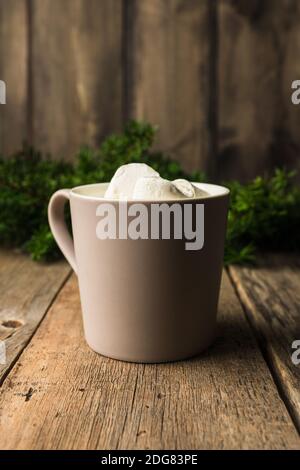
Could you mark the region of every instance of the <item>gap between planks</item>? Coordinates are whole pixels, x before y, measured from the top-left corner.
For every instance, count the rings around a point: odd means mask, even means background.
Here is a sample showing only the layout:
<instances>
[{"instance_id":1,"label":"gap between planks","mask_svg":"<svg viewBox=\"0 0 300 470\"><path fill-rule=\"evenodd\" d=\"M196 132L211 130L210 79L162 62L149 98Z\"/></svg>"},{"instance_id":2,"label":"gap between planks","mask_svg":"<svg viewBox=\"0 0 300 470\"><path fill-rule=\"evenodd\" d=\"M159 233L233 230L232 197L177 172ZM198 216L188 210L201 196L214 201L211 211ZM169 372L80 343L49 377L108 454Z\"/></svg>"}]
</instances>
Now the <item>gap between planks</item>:
<instances>
[{"instance_id":1,"label":"gap between planks","mask_svg":"<svg viewBox=\"0 0 300 470\"><path fill-rule=\"evenodd\" d=\"M203 354L193 359L176 363L146 365L125 363L100 356L89 349L84 340L77 282L74 274L66 283L29 345L19 359L0 390L0 424L6 432L0 432L0 448L33 449L247 449L251 448L300 449L300 440L288 413L278 394L272 378L244 316L240 303L225 272L221 292L218 336L213 346Z\"/></svg>"}]
</instances>

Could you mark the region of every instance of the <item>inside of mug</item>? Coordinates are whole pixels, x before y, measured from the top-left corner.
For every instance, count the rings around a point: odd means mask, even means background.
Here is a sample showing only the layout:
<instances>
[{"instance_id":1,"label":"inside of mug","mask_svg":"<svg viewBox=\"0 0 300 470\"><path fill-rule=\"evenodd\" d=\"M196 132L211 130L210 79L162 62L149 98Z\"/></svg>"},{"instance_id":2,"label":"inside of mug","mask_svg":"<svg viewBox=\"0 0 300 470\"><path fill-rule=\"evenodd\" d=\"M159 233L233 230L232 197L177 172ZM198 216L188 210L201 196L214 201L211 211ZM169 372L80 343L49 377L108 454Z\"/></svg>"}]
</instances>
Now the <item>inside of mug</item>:
<instances>
[{"instance_id":1,"label":"inside of mug","mask_svg":"<svg viewBox=\"0 0 300 470\"><path fill-rule=\"evenodd\" d=\"M95 199L103 199L104 195L109 183L95 183L97 184L92 184L80 186L72 189L72 193L76 196L85 197ZM212 184L202 183L193 182L194 185L200 189L201 189L208 194L204 197L198 199L202 199L200 200L211 198L223 196L229 194L229 189L225 187L217 185ZM180 200L180 199L172 200L174 202ZM186 198L182 198L182 200L187 200ZM194 200L198 198L194 198Z\"/></svg>"}]
</instances>

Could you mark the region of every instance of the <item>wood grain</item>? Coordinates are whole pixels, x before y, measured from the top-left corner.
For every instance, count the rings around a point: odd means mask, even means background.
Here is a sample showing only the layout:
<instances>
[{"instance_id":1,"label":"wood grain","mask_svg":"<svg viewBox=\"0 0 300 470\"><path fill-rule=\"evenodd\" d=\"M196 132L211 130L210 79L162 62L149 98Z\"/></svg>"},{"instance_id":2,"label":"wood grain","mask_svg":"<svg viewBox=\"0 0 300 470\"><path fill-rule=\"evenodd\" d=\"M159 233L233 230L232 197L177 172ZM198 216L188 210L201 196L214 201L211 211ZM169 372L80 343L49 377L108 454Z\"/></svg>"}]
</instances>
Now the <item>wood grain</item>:
<instances>
[{"instance_id":1,"label":"wood grain","mask_svg":"<svg viewBox=\"0 0 300 470\"><path fill-rule=\"evenodd\" d=\"M28 107L27 98L28 74L28 22L26 4L27 0L0 0L0 79L5 81L6 85L6 105L0 105L0 154L8 155L15 151L20 149L24 140L29 140L27 114Z\"/></svg>"},{"instance_id":2,"label":"wood grain","mask_svg":"<svg viewBox=\"0 0 300 470\"><path fill-rule=\"evenodd\" d=\"M276 165L283 164L297 170L298 181L300 181L300 161L299 157L300 149L300 139L299 134L300 112L299 105L295 106L291 100L291 96L292 92L291 85L294 80L298 80L300 76L300 32L299 28L300 12L300 2L295 0L290 3L285 10L285 16L279 18L281 24L280 47L281 57L283 65L280 80L280 94L283 107L281 125L282 131L278 134L277 144L274 148L275 153L274 162Z\"/></svg>"},{"instance_id":3,"label":"wood grain","mask_svg":"<svg viewBox=\"0 0 300 470\"><path fill-rule=\"evenodd\" d=\"M245 180L253 177L274 166L283 165L291 167L299 167L299 108L291 104L291 83L299 76L299 63L297 56L299 49L299 30L300 6L298 0L284 1L254 0L250 2L246 0L235 1L231 0L222 0L219 4L219 71L218 75L219 85L219 147L218 174L224 178L240 178Z\"/></svg>"},{"instance_id":4,"label":"wood grain","mask_svg":"<svg viewBox=\"0 0 300 470\"><path fill-rule=\"evenodd\" d=\"M86 144L97 146L106 135L120 128L122 116L122 58L121 49L122 0L89 0L88 6L86 0L33 0L32 5L33 16L32 23L33 44L32 61L34 97L33 108L33 136L35 145L43 150L52 153L54 157L62 157L72 160L81 145Z\"/></svg>"},{"instance_id":5,"label":"wood grain","mask_svg":"<svg viewBox=\"0 0 300 470\"><path fill-rule=\"evenodd\" d=\"M6 352L6 365L0 365L0 385L16 360L32 336L46 312L48 308L70 272L69 266L64 262L56 263L52 265L41 265L30 260L28 256L17 254L11 251L6 251L0 250L0 257L0 340L5 342Z\"/></svg>"},{"instance_id":6,"label":"wood grain","mask_svg":"<svg viewBox=\"0 0 300 470\"><path fill-rule=\"evenodd\" d=\"M128 15L129 21L126 40L128 44L127 65L127 73L129 73L127 97L128 116L152 122L160 127L157 142L159 147L181 161L185 168L189 170L201 169L210 171L210 166L214 161L212 157L212 146L215 141L214 117L210 112L210 102L212 94L216 93L214 78L211 74L212 64L216 59L211 52L211 44L215 39L212 27L213 17L211 13L214 2L204 0L197 2L190 0L131 0L129 4L131 9Z\"/></svg>"},{"instance_id":7,"label":"wood grain","mask_svg":"<svg viewBox=\"0 0 300 470\"><path fill-rule=\"evenodd\" d=\"M29 449L175 449L274 448L279 449L300 448L299 437L281 400L264 361L251 334L239 303L226 274L223 279L220 307L219 332L215 343L206 353L192 360L177 363L153 365L131 364L113 360L98 355L89 349L84 341L76 277L72 277L65 285L39 329L4 383L0 393L0 430L0 448Z\"/></svg>"},{"instance_id":8,"label":"wood grain","mask_svg":"<svg viewBox=\"0 0 300 470\"><path fill-rule=\"evenodd\" d=\"M293 351L292 346L293 341L300 340L300 259L293 256L288 257L284 256L272 256L261 259L258 268L236 267L230 267L230 273L247 312L248 317L255 330L261 346L278 383L282 394L290 412L300 432L300 366L292 363L292 356Z\"/></svg>"}]
</instances>

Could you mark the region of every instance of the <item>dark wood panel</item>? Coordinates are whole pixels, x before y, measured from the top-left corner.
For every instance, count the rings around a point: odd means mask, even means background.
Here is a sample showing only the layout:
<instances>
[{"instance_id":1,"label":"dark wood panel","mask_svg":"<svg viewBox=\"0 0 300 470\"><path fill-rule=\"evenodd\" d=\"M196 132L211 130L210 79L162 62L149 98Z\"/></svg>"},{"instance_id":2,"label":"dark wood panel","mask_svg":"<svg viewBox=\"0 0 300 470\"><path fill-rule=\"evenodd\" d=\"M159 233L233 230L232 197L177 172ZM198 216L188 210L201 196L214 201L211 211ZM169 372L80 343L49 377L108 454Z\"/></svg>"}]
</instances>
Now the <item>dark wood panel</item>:
<instances>
[{"instance_id":1,"label":"dark wood panel","mask_svg":"<svg viewBox=\"0 0 300 470\"><path fill-rule=\"evenodd\" d=\"M0 0L0 79L5 81L7 90L6 105L0 105L0 153L7 155L15 151L20 149L24 140L28 138L28 120L27 111L28 109L27 96L28 46L28 21L26 5L27 5L27 0Z\"/></svg>"},{"instance_id":2,"label":"dark wood panel","mask_svg":"<svg viewBox=\"0 0 300 470\"><path fill-rule=\"evenodd\" d=\"M291 87L292 81L300 79L300 2L297 0L293 0L285 11L285 14L279 17L282 32L279 36L280 40L279 44L280 50L280 55L283 65L279 86L281 87L279 91L283 105L281 120L279 124L282 130L278 135L274 145L274 152L273 163L282 162L289 166L298 170L298 180L300 183L300 105L294 105L291 100L291 96L292 92Z\"/></svg>"},{"instance_id":3,"label":"dark wood panel","mask_svg":"<svg viewBox=\"0 0 300 470\"><path fill-rule=\"evenodd\" d=\"M7 82L7 105L0 105L0 151L7 154L19 148L25 139L57 157L72 159L79 146L86 143L96 147L106 135L121 128L123 121L132 117L149 120L161 126L156 145L181 161L187 170L203 169L212 177L248 179L274 166L283 165L300 168L300 139L299 135L300 107L291 104L291 83L300 76L299 43L300 2L296 0L238 0L100 0L77 0L0 0L0 78ZM219 121L219 140L216 128Z\"/></svg>"},{"instance_id":4,"label":"dark wood panel","mask_svg":"<svg viewBox=\"0 0 300 470\"><path fill-rule=\"evenodd\" d=\"M300 5L298 0L285 1L281 0L238 1L222 0L219 4L219 126L220 133L218 170L220 175L226 178L237 177L247 179L256 175L273 166L286 164L294 167L299 165L299 139L300 110L291 105L291 81L296 79L300 71L297 53L299 49L299 31Z\"/></svg>"},{"instance_id":5,"label":"dark wood panel","mask_svg":"<svg viewBox=\"0 0 300 470\"><path fill-rule=\"evenodd\" d=\"M157 145L182 162L188 170L202 169L210 171L213 163L212 155L215 138L214 116L210 114L211 95L215 93L215 83L211 75L216 57L211 53L212 41L214 41L214 16L215 2L203 0L199 3L192 0L131 0L127 7L131 10L128 14L127 37L128 45L127 58L129 62L127 66L128 80L127 96L128 116L148 120L160 126Z\"/></svg>"},{"instance_id":6,"label":"dark wood panel","mask_svg":"<svg viewBox=\"0 0 300 470\"><path fill-rule=\"evenodd\" d=\"M73 160L75 153L82 144L98 145L107 134L120 128L122 116L122 70L121 49L122 0L63 0L33 0L32 5L33 48L32 53L32 76L34 92L33 103L33 139L36 146L58 156Z\"/></svg>"}]
</instances>

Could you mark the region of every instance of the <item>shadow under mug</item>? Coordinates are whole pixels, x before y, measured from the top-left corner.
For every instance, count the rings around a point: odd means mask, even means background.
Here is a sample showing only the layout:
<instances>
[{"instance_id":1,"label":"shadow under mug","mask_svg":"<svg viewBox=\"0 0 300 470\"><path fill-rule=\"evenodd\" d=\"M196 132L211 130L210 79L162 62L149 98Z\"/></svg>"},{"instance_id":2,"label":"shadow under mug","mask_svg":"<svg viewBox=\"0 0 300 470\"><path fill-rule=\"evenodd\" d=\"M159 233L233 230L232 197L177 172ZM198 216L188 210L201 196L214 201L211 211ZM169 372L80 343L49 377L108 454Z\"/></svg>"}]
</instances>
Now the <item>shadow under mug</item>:
<instances>
[{"instance_id":1,"label":"shadow under mug","mask_svg":"<svg viewBox=\"0 0 300 470\"><path fill-rule=\"evenodd\" d=\"M103 196L108 184L101 184L81 186L70 190L64 189L57 191L51 198L48 210L49 223L53 234L60 248L78 277L85 335L88 345L96 352L115 359L137 362L162 362L179 360L196 355L209 346L215 336L217 310L222 270L229 195L229 189L217 185L201 184L201 188L208 192L208 196L200 199L186 199L154 202L168 205L179 204L184 213L185 205L204 204L204 244L200 250L186 250L185 239L119 239L100 239L96 236L99 208L102 204L112 203L118 217L122 203L129 207L139 201L129 201L105 200ZM64 218L64 205L70 201L73 241L68 231ZM152 201L141 201L151 214Z\"/></svg>"}]
</instances>

